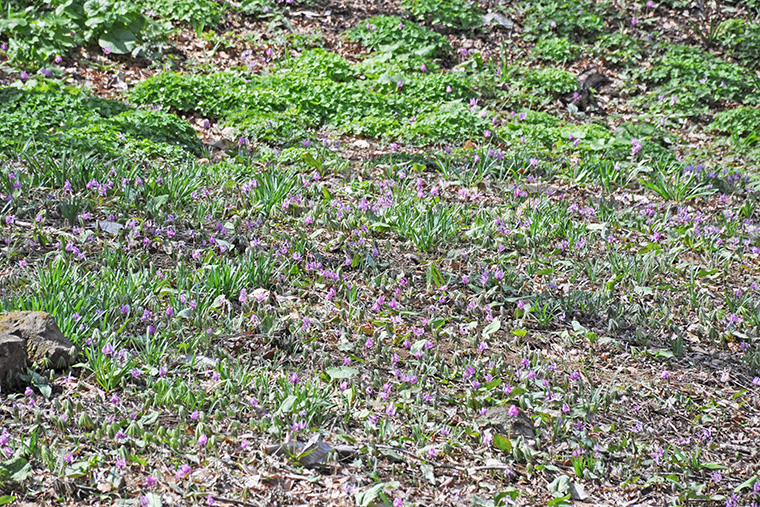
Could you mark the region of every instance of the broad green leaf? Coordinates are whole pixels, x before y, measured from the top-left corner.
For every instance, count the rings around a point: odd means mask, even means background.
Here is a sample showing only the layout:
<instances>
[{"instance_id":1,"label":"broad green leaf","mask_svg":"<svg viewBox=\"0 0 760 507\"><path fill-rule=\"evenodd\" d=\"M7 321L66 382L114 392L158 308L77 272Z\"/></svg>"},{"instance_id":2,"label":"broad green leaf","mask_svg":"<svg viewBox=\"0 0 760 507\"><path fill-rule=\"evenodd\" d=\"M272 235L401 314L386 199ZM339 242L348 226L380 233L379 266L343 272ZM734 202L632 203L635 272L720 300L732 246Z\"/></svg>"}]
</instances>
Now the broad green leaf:
<instances>
[{"instance_id":1,"label":"broad green leaf","mask_svg":"<svg viewBox=\"0 0 760 507\"><path fill-rule=\"evenodd\" d=\"M498 433L494 435L493 443L495 447L500 450L507 454L511 453L513 448L511 440L507 437Z\"/></svg>"},{"instance_id":2,"label":"broad green leaf","mask_svg":"<svg viewBox=\"0 0 760 507\"><path fill-rule=\"evenodd\" d=\"M482 336L485 340L492 334L499 330L501 327L501 323L499 318L495 318L482 330Z\"/></svg>"},{"instance_id":3,"label":"broad green leaf","mask_svg":"<svg viewBox=\"0 0 760 507\"><path fill-rule=\"evenodd\" d=\"M104 34L99 38L98 43L101 48L110 50L111 53L116 54L128 54L137 46L137 38L133 32L124 28L116 28L109 32Z\"/></svg>"},{"instance_id":4,"label":"broad green leaf","mask_svg":"<svg viewBox=\"0 0 760 507\"><path fill-rule=\"evenodd\" d=\"M278 411L281 413L287 413L291 412L298 398L294 395L290 395L284 399Z\"/></svg>"},{"instance_id":5,"label":"broad green leaf","mask_svg":"<svg viewBox=\"0 0 760 507\"><path fill-rule=\"evenodd\" d=\"M152 425L158 420L159 414L157 411L154 411L141 417L141 424L145 425L143 426L148 426Z\"/></svg>"},{"instance_id":6,"label":"broad green leaf","mask_svg":"<svg viewBox=\"0 0 760 507\"><path fill-rule=\"evenodd\" d=\"M347 379L359 373L357 369L345 366L335 367L327 368L325 371L333 380L338 379Z\"/></svg>"},{"instance_id":7,"label":"broad green leaf","mask_svg":"<svg viewBox=\"0 0 760 507\"><path fill-rule=\"evenodd\" d=\"M757 482L758 478L757 476L752 476L746 481L741 484L734 489L735 492L740 492L744 489L752 487Z\"/></svg>"},{"instance_id":8,"label":"broad green leaf","mask_svg":"<svg viewBox=\"0 0 760 507\"><path fill-rule=\"evenodd\" d=\"M570 486L570 480L569 476L565 475L560 475L553 480L548 486L548 489L553 492L564 494L567 492Z\"/></svg>"},{"instance_id":9,"label":"broad green leaf","mask_svg":"<svg viewBox=\"0 0 760 507\"><path fill-rule=\"evenodd\" d=\"M19 457L15 457L0 463L0 478L5 478L13 482L22 482L32 474L32 467L26 459Z\"/></svg>"},{"instance_id":10,"label":"broad green leaf","mask_svg":"<svg viewBox=\"0 0 760 507\"><path fill-rule=\"evenodd\" d=\"M359 507L366 507L372 504L379 494L383 489L385 487L385 483L379 483L363 491L358 492L355 494L355 498L356 502Z\"/></svg>"}]
</instances>

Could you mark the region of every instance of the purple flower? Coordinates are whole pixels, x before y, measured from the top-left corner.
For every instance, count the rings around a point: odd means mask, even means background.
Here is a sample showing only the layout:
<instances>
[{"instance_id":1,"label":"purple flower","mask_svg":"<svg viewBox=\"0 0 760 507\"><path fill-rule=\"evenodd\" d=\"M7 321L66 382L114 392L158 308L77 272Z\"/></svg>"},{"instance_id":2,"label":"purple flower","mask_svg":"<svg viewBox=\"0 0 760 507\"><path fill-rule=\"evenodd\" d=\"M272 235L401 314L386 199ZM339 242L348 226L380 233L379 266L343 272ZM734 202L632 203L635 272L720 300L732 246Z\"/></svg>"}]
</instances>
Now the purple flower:
<instances>
[{"instance_id":1,"label":"purple flower","mask_svg":"<svg viewBox=\"0 0 760 507\"><path fill-rule=\"evenodd\" d=\"M176 477L179 481L180 480L187 478L192 472L192 468L187 464L182 464L178 469L176 473Z\"/></svg>"},{"instance_id":2,"label":"purple flower","mask_svg":"<svg viewBox=\"0 0 760 507\"><path fill-rule=\"evenodd\" d=\"M511 405L509 409L508 410L508 415L513 418L518 416L519 414L519 410L515 405Z\"/></svg>"}]
</instances>

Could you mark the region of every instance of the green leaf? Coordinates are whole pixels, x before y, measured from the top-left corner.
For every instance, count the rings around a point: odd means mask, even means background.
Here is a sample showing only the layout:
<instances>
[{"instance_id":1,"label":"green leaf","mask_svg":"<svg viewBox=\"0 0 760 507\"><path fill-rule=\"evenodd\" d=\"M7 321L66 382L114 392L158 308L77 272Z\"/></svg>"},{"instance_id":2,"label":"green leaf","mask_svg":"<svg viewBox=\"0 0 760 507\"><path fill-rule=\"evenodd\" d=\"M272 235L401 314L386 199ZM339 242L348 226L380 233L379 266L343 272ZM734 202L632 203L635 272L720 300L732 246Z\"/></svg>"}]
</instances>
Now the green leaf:
<instances>
[{"instance_id":1,"label":"green leaf","mask_svg":"<svg viewBox=\"0 0 760 507\"><path fill-rule=\"evenodd\" d=\"M511 454L513 448L511 440L507 437L497 433L494 436L493 442L495 447L505 453Z\"/></svg>"},{"instance_id":2,"label":"green leaf","mask_svg":"<svg viewBox=\"0 0 760 507\"><path fill-rule=\"evenodd\" d=\"M570 486L570 480L569 476L565 475L560 475L553 480L548 486L548 490L561 494L565 494L569 490Z\"/></svg>"},{"instance_id":3,"label":"green leaf","mask_svg":"<svg viewBox=\"0 0 760 507\"><path fill-rule=\"evenodd\" d=\"M137 46L137 38L134 33L124 28L116 28L109 32L104 34L99 38L98 43L101 48L110 50L111 53L116 54L128 54Z\"/></svg>"},{"instance_id":4,"label":"green leaf","mask_svg":"<svg viewBox=\"0 0 760 507\"><path fill-rule=\"evenodd\" d=\"M719 464L713 463L707 463L700 465L703 467L712 470L722 470L727 468L728 467Z\"/></svg>"},{"instance_id":5,"label":"green leaf","mask_svg":"<svg viewBox=\"0 0 760 507\"><path fill-rule=\"evenodd\" d=\"M494 496L495 506L501 506L506 504L506 499L508 498L512 500L516 500L520 494L520 490L512 487L508 487L505 491L499 493Z\"/></svg>"},{"instance_id":6,"label":"green leaf","mask_svg":"<svg viewBox=\"0 0 760 507\"><path fill-rule=\"evenodd\" d=\"M567 501L571 498L569 494L564 496L556 498L552 500L547 503L547 507L560 506L569 506L573 505Z\"/></svg>"},{"instance_id":7,"label":"green leaf","mask_svg":"<svg viewBox=\"0 0 760 507\"><path fill-rule=\"evenodd\" d=\"M0 506L5 505L12 502L16 500L16 497L14 496L5 495L0 497Z\"/></svg>"},{"instance_id":8,"label":"green leaf","mask_svg":"<svg viewBox=\"0 0 760 507\"><path fill-rule=\"evenodd\" d=\"M424 477L431 483L429 484L435 485L435 478L433 466L425 463L421 463L420 468Z\"/></svg>"},{"instance_id":9,"label":"green leaf","mask_svg":"<svg viewBox=\"0 0 760 507\"><path fill-rule=\"evenodd\" d=\"M334 380L337 379L347 379L359 373L357 369L345 366L335 367L328 368L324 371Z\"/></svg>"},{"instance_id":10,"label":"green leaf","mask_svg":"<svg viewBox=\"0 0 760 507\"><path fill-rule=\"evenodd\" d=\"M22 482L32 475L32 467L26 459L19 457L15 457L0 463L0 478L6 478L12 482Z\"/></svg>"},{"instance_id":11,"label":"green leaf","mask_svg":"<svg viewBox=\"0 0 760 507\"><path fill-rule=\"evenodd\" d=\"M179 318L186 319L191 319L193 310L190 308L186 308L177 313L177 317Z\"/></svg>"},{"instance_id":12,"label":"green leaf","mask_svg":"<svg viewBox=\"0 0 760 507\"><path fill-rule=\"evenodd\" d=\"M734 491L738 493L742 491L743 489L752 487L757 482L758 478L757 476L752 476L746 481L735 488Z\"/></svg>"},{"instance_id":13,"label":"green leaf","mask_svg":"<svg viewBox=\"0 0 760 507\"><path fill-rule=\"evenodd\" d=\"M501 325L500 318L494 318L483 330L481 334L484 339L486 339L492 334L500 329Z\"/></svg>"},{"instance_id":14,"label":"green leaf","mask_svg":"<svg viewBox=\"0 0 760 507\"><path fill-rule=\"evenodd\" d=\"M322 169L322 161L315 159L313 155L308 152L302 153L302 159L305 164L310 167L315 169L321 173Z\"/></svg>"},{"instance_id":15,"label":"green leaf","mask_svg":"<svg viewBox=\"0 0 760 507\"><path fill-rule=\"evenodd\" d=\"M587 329L576 320L573 320L572 323L573 331L577 333L584 333Z\"/></svg>"},{"instance_id":16,"label":"green leaf","mask_svg":"<svg viewBox=\"0 0 760 507\"><path fill-rule=\"evenodd\" d=\"M291 412L298 398L294 395L290 395L284 399L278 411L278 412L283 413L287 413Z\"/></svg>"},{"instance_id":17,"label":"green leaf","mask_svg":"<svg viewBox=\"0 0 760 507\"><path fill-rule=\"evenodd\" d=\"M385 487L385 483L379 483L371 487L366 490L355 493L355 498L356 502L359 507L366 507L372 504L379 494L383 489Z\"/></svg>"},{"instance_id":18,"label":"green leaf","mask_svg":"<svg viewBox=\"0 0 760 507\"><path fill-rule=\"evenodd\" d=\"M520 329L516 329L511 331L511 333L520 338L523 338L527 333L527 329L521 328Z\"/></svg>"},{"instance_id":19,"label":"green leaf","mask_svg":"<svg viewBox=\"0 0 760 507\"><path fill-rule=\"evenodd\" d=\"M145 415L141 417L141 423L145 426L149 426L154 424L158 420L159 414L157 411L154 411L150 413Z\"/></svg>"}]
</instances>

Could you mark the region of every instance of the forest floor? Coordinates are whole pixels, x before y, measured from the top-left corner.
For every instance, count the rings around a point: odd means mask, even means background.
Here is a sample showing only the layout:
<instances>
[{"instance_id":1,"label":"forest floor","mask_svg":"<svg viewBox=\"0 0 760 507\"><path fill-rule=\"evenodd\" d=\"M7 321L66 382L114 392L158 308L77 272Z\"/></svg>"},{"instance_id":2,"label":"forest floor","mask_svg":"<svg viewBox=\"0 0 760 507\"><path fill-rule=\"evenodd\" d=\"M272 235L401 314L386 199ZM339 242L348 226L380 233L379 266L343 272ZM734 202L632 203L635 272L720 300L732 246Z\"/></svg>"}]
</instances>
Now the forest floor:
<instances>
[{"instance_id":1,"label":"forest floor","mask_svg":"<svg viewBox=\"0 0 760 507\"><path fill-rule=\"evenodd\" d=\"M5 2L0 39L0 311L49 311L81 353L72 368L51 373L38 364L0 392L0 505L394 505L577 505L757 505L760 501L760 63L759 2L494 1L408 0L397 2L159 0L82 2Z\"/></svg>"}]
</instances>

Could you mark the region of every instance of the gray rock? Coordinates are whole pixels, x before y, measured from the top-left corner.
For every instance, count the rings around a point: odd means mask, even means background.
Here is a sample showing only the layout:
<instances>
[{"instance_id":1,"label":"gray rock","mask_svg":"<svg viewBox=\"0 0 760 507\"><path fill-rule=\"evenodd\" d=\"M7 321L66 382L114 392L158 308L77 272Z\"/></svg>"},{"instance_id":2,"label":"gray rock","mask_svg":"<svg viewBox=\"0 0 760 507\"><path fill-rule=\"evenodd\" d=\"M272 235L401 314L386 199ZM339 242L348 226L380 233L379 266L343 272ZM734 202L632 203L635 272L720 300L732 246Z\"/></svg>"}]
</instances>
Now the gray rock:
<instances>
[{"instance_id":1,"label":"gray rock","mask_svg":"<svg viewBox=\"0 0 760 507\"><path fill-rule=\"evenodd\" d=\"M39 364L56 368L65 368L71 366L77 354L76 348L71 341L64 336L57 325L53 316L44 312L29 312L19 311L0 315L0 335L13 335L24 340L25 344L27 361L32 364Z\"/></svg>"},{"instance_id":2,"label":"gray rock","mask_svg":"<svg viewBox=\"0 0 760 507\"><path fill-rule=\"evenodd\" d=\"M585 490L581 484L574 482L570 482L570 493L573 500L579 501L583 501L591 496L587 494Z\"/></svg>"},{"instance_id":3,"label":"gray rock","mask_svg":"<svg viewBox=\"0 0 760 507\"><path fill-rule=\"evenodd\" d=\"M25 369L27 361L27 357L25 345L25 341L21 338L17 336L8 334L0 334L0 383L10 380Z\"/></svg>"},{"instance_id":4,"label":"gray rock","mask_svg":"<svg viewBox=\"0 0 760 507\"><path fill-rule=\"evenodd\" d=\"M490 12L484 16L484 22L487 24L498 24L505 28L510 34L514 29L515 25L513 21L504 15L500 13L496 12Z\"/></svg>"},{"instance_id":5,"label":"gray rock","mask_svg":"<svg viewBox=\"0 0 760 507\"><path fill-rule=\"evenodd\" d=\"M536 436L536 431L532 421L523 411L519 411L517 416L513 417L508 414L508 407L500 406L489 408L485 416L485 421L489 424L499 433L506 436L515 436L520 435L527 439L534 439Z\"/></svg>"}]
</instances>

